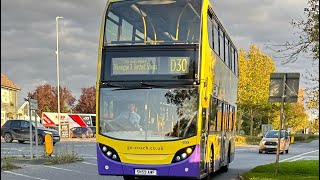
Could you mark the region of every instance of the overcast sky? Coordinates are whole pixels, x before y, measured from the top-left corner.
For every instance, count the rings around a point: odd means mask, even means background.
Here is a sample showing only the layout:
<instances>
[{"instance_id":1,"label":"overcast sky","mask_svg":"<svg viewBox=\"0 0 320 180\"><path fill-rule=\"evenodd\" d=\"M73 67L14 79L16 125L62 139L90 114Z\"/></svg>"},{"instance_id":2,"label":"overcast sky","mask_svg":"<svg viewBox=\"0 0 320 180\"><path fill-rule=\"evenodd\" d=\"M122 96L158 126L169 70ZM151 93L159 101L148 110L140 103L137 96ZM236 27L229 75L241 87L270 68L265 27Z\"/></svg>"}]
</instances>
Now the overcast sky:
<instances>
[{"instance_id":1,"label":"overcast sky","mask_svg":"<svg viewBox=\"0 0 320 180\"><path fill-rule=\"evenodd\" d=\"M59 31L60 85L69 87L77 99L81 92L81 88L95 85L96 77L98 40L102 14L107 0L50 0L1 0L1 72L6 75L22 89L19 95L19 104L23 103L23 98L27 96L27 92L34 90L37 85L47 82L54 85L57 85L56 53L55 55L56 43L56 16L62 16L65 18L59 20ZM266 45L270 42L281 43L294 38L293 34L296 30L289 24L291 20L303 15L303 10L306 5L306 0L216 0L213 8L236 46L243 49L248 50L251 44L256 44L263 52L267 53L273 57L278 56L268 49ZM311 63L302 56L296 63L281 65L280 60L276 58L277 62L276 70L280 72L297 72L304 73L306 68L310 68ZM305 83L300 85L304 87Z\"/></svg>"}]
</instances>

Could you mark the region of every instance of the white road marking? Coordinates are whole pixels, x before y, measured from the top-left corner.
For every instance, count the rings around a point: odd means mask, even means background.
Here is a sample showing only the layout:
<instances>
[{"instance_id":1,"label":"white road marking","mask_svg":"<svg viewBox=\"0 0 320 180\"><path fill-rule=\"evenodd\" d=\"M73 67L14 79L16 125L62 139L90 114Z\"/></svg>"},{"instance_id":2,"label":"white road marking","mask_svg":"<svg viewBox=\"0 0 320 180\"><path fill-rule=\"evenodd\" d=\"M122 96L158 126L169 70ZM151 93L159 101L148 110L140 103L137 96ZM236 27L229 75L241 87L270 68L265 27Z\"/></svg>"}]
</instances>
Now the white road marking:
<instances>
[{"instance_id":1,"label":"white road marking","mask_svg":"<svg viewBox=\"0 0 320 180\"><path fill-rule=\"evenodd\" d=\"M86 164L93 165L97 166L98 165L94 163L82 162L82 163Z\"/></svg>"},{"instance_id":2,"label":"white road marking","mask_svg":"<svg viewBox=\"0 0 320 180\"><path fill-rule=\"evenodd\" d=\"M11 148L1 148L2 151L2 149L5 150L13 150L21 152L23 151L21 149ZM24 151L25 151L25 150L24 149ZM30 151L30 150L29 149L29 151Z\"/></svg>"},{"instance_id":3,"label":"white road marking","mask_svg":"<svg viewBox=\"0 0 320 180\"><path fill-rule=\"evenodd\" d=\"M97 155L85 154L79 154L77 155L84 156L94 156L95 157Z\"/></svg>"},{"instance_id":4,"label":"white road marking","mask_svg":"<svg viewBox=\"0 0 320 180\"><path fill-rule=\"evenodd\" d=\"M297 158L289 161L291 162L296 161L302 159L310 160L315 159L319 159L319 156L304 156Z\"/></svg>"},{"instance_id":5,"label":"white road marking","mask_svg":"<svg viewBox=\"0 0 320 180\"><path fill-rule=\"evenodd\" d=\"M98 159L95 157L83 157L81 158L90 159Z\"/></svg>"},{"instance_id":6,"label":"white road marking","mask_svg":"<svg viewBox=\"0 0 320 180\"><path fill-rule=\"evenodd\" d=\"M299 158L304 155L312 153L319 151L320 150L314 150L316 151L312 151L308 152L298 155L285 159L278 161L281 162L282 162L297 158Z\"/></svg>"},{"instance_id":7,"label":"white road marking","mask_svg":"<svg viewBox=\"0 0 320 180\"><path fill-rule=\"evenodd\" d=\"M15 173L11 171L3 171L3 172L11 174L18 176L27 177L28 178L40 180L47 180L45 179L39 178L26 175L18 173Z\"/></svg>"},{"instance_id":8,"label":"white road marking","mask_svg":"<svg viewBox=\"0 0 320 180\"><path fill-rule=\"evenodd\" d=\"M72 170L64 168L60 168L52 166L43 165L43 167L51 168L54 169L66 171L78 173L90 175L96 175L98 174L89 173L85 173L80 171Z\"/></svg>"}]
</instances>

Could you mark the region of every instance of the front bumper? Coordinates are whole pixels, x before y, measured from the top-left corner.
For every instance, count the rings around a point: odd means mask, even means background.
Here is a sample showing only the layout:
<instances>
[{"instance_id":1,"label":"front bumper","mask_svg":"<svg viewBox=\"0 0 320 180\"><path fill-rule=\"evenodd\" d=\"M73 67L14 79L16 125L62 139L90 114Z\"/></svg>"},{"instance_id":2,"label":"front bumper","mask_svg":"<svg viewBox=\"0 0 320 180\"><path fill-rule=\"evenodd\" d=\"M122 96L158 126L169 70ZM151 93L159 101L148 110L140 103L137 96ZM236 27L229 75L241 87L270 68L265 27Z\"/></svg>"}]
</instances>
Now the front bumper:
<instances>
[{"instance_id":1,"label":"front bumper","mask_svg":"<svg viewBox=\"0 0 320 180\"><path fill-rule=\"evenodd\" d=\"M59 142L60 142L60 136L53 136L53 142L56 142L54 143Z\"/></svg>"},{"instance_id":2,"label":"front bumper","mask_svg":"<svg viewBox=\"0 0 320 180\"><path fill-rule=\"evenodd\" d=\"M99 175L116 175L120 176L127 175L135 175L135 169L146 169L157 170L157 176L166 177L191 177L195 178L199 177L200 173L200 168L199 164L200 160L200 147L198 144L191 156L184 160L180 162L170 164L162 165L151 165L133 164L129 164L121 162L114 161L106 157L101 150L97 143L97 151L98 171Z\"/></svg>"},{"instance_id":3,"label":"front bumper","mask_svg":"<svg viewBox=\"0 0 320 180\"><path fill-rule=\"evenodd\" d=\"M259 148L260 151L267 151L271 152L272 151L277 151L277 145L273 146L275 145L260 145ZM284 151L285 149L283 145L280 145L280 151Z\"/></svg>"}]
</instances>

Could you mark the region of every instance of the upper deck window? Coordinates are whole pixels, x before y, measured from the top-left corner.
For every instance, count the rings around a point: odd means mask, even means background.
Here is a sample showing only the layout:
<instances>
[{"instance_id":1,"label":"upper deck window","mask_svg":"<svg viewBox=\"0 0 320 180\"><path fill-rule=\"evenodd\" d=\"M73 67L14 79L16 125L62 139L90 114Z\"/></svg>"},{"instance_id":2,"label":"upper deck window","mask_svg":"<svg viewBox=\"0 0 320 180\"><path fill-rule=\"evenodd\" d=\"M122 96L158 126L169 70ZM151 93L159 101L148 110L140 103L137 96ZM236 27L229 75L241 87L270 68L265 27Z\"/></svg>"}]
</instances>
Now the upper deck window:
<instances>
[{"instance_id":1,"label":"upper deck window","mask_svg":"<svg viewBox=\"0 0 320 180\"><path fill-rule=\"evenodd\" d=\"M135 1L114 2L109 6L106 17L105 37L105 45L130 45L153 44L153 45L160 44L181 44L198 43L200 36L200 25L201 5L201 1L197 0L147 0L149 1L141 0L133 0Z\"/></svg>"}]
</instances>

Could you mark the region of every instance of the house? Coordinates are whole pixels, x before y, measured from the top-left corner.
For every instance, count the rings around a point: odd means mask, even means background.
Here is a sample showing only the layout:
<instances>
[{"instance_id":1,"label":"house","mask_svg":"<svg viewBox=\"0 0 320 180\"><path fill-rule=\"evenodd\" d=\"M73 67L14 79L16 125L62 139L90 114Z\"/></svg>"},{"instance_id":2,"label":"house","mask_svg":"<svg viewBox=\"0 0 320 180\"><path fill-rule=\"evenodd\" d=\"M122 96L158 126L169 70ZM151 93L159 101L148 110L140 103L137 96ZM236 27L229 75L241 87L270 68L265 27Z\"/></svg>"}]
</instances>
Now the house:
<instances>
[{"instance_id":1,"label":"house","mask_svg":"<svg viewBox=\"0 0 320 180\"><path fill-rule=\"evenodd\" d=\"M27 101L25 101L20 107L17 112L18 116L18 119L21 119L30 120L29 109L29 102ZM32 110L31 113L31 119L34 120L35 120L35 111ZM40 119L41 119L37 114L37 121L41 122L40 121Z\"/></svg>"},{"instance_id":2,"label":"house","mask_svg":"<svg viewBox=\"0 0 320 180\"><path fill-rule=\"evenodd\" d=\"M17 118L18 102L18 93L21 89L5 75L2 72L1 75L1 125L3 125L7 119L12 119Z\"/></svg>"}]
</instances>

